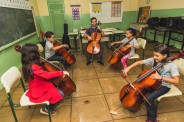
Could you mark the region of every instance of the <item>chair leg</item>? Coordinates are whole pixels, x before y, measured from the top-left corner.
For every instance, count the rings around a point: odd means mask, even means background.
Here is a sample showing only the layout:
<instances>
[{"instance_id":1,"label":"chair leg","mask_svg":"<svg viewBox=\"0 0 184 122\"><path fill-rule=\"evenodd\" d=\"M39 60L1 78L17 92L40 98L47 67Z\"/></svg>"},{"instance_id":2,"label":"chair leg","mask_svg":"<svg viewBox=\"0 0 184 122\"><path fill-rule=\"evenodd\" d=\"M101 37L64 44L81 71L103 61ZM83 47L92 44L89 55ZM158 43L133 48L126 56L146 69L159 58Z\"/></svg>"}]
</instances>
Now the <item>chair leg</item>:
<instances>
[{"instance_id":1,"label":"chair leg","mask_svg":"<svg viewBox=\"0 0 184 122\"><path fill-rule=\"evenodd\" d=\"M49 105L47 105L49 117L49 122L52 122L51 118L50 109Z\"/></svg>"},{"instance_id":2,"label":"chair leg","mask_svg":"<svg viewBox=\"0 0 184 122\"><path fill-rule=\"evenodd\" d=\"M144 60L144 54L145 56L144 50L143 48L142 56L142 60ZM142 72L144 69L144 65L142 65Z\"/></svg>"},{"instance_id":3,"label":"chair leg","mask_svg":"<svg viewBox=\"0 0 184 122\"><path fill-rule=\"evenodd\" d=\"M23 78L21 78L21 84L24 91L25 93L26 91L26 89L24 83Z\"/></svg>"},{"instance_id":4,"label":"chair leg","mask_svg":"<svg viewBox=\"0 0 184 122\"><path fill-rule=\"evenodd\" d=\"M16 122L18 122L15 112L14 107L14 103L13 105L12 99L10 93L8 93L8 100L13 114L15 121Z\"/></svg>"},{"instance_id":5,"label":"chair leg","mask_svg":"<svg viewBox=\"0 0 184 122\"><path fill-rule=\"evenodd\" d=\"M156 100L156 113L158 110L158 106L159 102L160 101Z\"/></svg>"}]
</instances>

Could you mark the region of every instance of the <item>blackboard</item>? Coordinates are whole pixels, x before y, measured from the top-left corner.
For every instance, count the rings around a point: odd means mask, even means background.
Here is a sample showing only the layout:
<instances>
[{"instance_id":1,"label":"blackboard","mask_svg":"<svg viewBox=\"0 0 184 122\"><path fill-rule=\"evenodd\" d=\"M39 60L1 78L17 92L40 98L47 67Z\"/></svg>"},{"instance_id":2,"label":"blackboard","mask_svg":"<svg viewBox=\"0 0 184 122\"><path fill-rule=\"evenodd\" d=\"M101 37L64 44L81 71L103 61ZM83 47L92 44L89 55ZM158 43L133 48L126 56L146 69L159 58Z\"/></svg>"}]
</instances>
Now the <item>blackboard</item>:
<instances>
[{"instance_id":1,"label":"blackboard","mask_svg":"<svg viewBox=\"0 0 184 122\"><path fill-rule=\"evenodd\" d=\"M1 47L23 37L28 35L34 32L36 32L35 23L34 25L34 20L32 12L32 10L28 10L22 9L12 8L0 7L0 47Z\"/></svg>"}]
</instances>

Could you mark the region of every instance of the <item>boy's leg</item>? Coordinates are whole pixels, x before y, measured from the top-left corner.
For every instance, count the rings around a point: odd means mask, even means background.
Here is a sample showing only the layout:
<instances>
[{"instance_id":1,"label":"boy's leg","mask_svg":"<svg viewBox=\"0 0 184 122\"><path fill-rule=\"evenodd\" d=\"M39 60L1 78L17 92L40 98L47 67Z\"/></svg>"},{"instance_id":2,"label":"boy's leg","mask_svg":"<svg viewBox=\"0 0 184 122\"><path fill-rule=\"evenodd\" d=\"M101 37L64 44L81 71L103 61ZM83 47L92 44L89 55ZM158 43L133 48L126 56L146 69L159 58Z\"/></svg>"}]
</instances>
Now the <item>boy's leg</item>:
<instances>
[{"instance_id":1,"label":"boy's leg","mask_svg":"<svg viewBox=\"0 0 184 122\"><path fill-rule=\"evenodd\" d=\"M65 68L67 63L65 58L57 54L56 54L47 59L50 61L60 61L64 66Z\"/></svg>"}]
</instances>

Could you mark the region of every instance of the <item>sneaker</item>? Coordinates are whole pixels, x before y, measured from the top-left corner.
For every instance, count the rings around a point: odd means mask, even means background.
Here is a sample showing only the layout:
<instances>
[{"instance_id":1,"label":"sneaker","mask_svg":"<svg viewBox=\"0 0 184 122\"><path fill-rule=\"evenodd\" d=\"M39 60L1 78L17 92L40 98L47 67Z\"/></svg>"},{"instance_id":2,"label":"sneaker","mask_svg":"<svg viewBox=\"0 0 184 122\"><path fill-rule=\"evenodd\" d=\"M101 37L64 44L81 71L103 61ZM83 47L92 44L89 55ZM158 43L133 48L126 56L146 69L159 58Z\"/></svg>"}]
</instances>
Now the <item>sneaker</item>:
<instances>
[{"instance_id":1,"label":"sneaker","mask_svg":"<svg viewBox=\"0 0 184 122\"><path fill-rule=\"evenodd\" d=\"M97 61L98 64L103 66L105 64L101 61Z\"/></svg>"},{"instance_id":2,"label":"sneaker","mask_svg":"<svg viewBox=\"0 0 184 122\"><path fill-rule=\"evenodd\" d=\"M40 113L44 115L49 115L48 111L46 107L44 107L40 109ZM52 115L52 116L56 114L56 111L54 110L50 110L50 115Z\"/></svg>"},{"instance_id":3,"label":"sneaker","mask_svg":"<svg viewBox=\"0 0 184 122\"><path fill-rule=\"evenodd\" d=\"M91 62L92 61L87 61L86 65L89 65Z\"/></svg>"}]
</instances>

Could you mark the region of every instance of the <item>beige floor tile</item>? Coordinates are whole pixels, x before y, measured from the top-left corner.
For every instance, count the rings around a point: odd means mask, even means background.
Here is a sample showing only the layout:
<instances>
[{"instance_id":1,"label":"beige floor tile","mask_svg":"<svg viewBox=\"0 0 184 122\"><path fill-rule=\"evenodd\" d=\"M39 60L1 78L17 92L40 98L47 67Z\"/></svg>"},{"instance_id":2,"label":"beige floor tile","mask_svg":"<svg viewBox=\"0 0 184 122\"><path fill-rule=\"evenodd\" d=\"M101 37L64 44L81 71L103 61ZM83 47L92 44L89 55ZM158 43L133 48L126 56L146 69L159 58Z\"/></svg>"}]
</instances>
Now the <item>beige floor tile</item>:
<instances>
[{"instance_id":1,"label":"beige floor tile","mask_svg":"<svg viewBox=\"0 0 184 122\"><path fill-rule=\"evenodd\" d=\"M160 114L158 115L159 117L159 122L173 122L171 121L178 122L183 122L184 118L183 114L184 116L184 111L178 111L176 112L172 112ZM115 122L144 122L146 120L146 116L140 116L138 117L134 117L122 119L116 120L113 121Z\"/></svg>"},{"instance_id":2,"label":"beige floor tile","mask_svg":"<svg viewBox=\"0 0 184 122\"><path fill-rule=\"evenodd\" d=\"M73 104L72 107L72 116L71 121L74 122L94 122L107 121L112 120L111 116L108 111L109 111L108 108L107 104L104 97L102 95L99 95L95 96L87 97L85 98L90 100L90 103L86 104ZM71 101L74 102L78 102L82 100L79 98L75 98Z\"/></svg>"},{"instance_id":3,"label":"beige floor tile","mask_svg":"<svg viewBox=\"0 0 184 122\"><path fill-rule=\"evenodd\" d=\"M184 95L180 95L182 96L178 96L176 97L184 103ZM179 85L181 86L175 86L178 87L183 93L184 91L184 85Z\"/></svg>"},{"instance_id":4,"label":"beige floor tile","mask_svg":"<svg viewBox=\"0 0 184 122\"><path fill-rule=\"evenodd\" d=\"M121 104L119 98L119 93L115 93L111 94L105 94L106 99L109 107L110 108L110 112L118 112L114 114L112 114L113 119L118 119L130 117L134 117L142 115L146 115L146 109L144 105L141 109L142 110L137 111L139 112L133 113L131 112L126 109L122 106L121 106L116 110L114 110L118 107L117 106Z\"/></svg>"},{"instance_id":5,"label":"beige floor tile","mask_svg":"<svg viewBox=\"0 0 184 122\"><path fill-rule=\"evenodd\" d=\"M77 88L77 92L73 93L73 97L85 96L96 95L102 94L102 90L100 85L98 79L90 79L92 80L87 80L77 81L76 84Z\"/></svg>"},{"instance_id":6,"label":"beige floor tile","mask_svg":"<svg viewBox=\"0 0 184 122\"><path fill-rule=\"evenodd\" d=\"M96 72L97 72L98 78L102 78L115 77L121 76L120 71L120 69L117 69L109 67L110 68L107 68L103 73L102 70L104 69L100 68L95 68Z\"/></svg>"},{"instance_id":7,"label":"beige floor tile","mask_svg":"<svg viewBox=\"0 0 184 122\"><path fill-rule=\"evenodd\" d=\"M92 68L93 68L93 64L92 63L88 65L86 65L86 61L78 61L74 64L73 64L72 68L73 66L73 70L81 70L88 69L88 70Z\"/></svg>"},{"instance_id":8,"label":"beige floor tile","mask_svg":"<svg viewBox=\"0 0 184 122\"><path fill-rule=\"evenodd\" d=\"M68 100L64 100L64 102L62 106L58 108L56 112L57 112L56 115L52 116L52 121L55 122L70 122L71 106L72 105L67 105L65 104L69 104L71 103L71 99L66 99ZM39 112L41 107L37 107L35 110L31 120L31 122L48 122L49 120L48 116L40 114L40 112Z\"/></svg>"},{"instance_id":9,"label":"beige floor tile","mask_svg":"<svg viewBox=\"0 0 184 122\"><path fill-rule=\"evenodd\" d=\"M111 78L103 78L99 79L100 83L102 87L103 93L109 93L120 92L120 91L125 84L125 82L123 78L121 77L113 77Z\"/></svg>"},{"instance_id":10,"label":"beige floor tile","mask_svg":"<svg viewBox=\"0 0 184 122\"><path fill-rule=\"evenodd\" d=\"M12 98L15 104L19 104L20 103L20 99L24 92L22 88L23 87L19 87L16 89L15 90L11 95L12 95ZM5 102L4 106L9 106L9 102L7 100L6 103Z\"/></svg>"},{"instance_id":11,"label":"beige floor tile","mask_svg":"<svg viewBox=\"0 0 184 122\"><path fill-rule=\"evenodd\" d=\"M94 69L95 68L89 68L91 69L78 70L74 70L73 73L73 80L76 81L82 80L95 79L97 78L96 73Z\"/></svg>"},{"instance_id":12,"label":"beige floor tile","mask_svg":"<svg viewBox=\"0 0 184 122\"><path fill-rule=\"evenodd\" d=\"M145 122L146 118L146 116L138 116L136 117L132 117L123 119L115 120L113 121L116 122Z\"/></svg>"},{"instance_id":13,"label":"beige floor tile","mask_svg":"<svg viewBox=\"0 0 184 122\"><path fill-rule=\"evenodd\" d=\"M29 108L27 107L15 107L15 111L17 118L19 122L29 122L31 119L32 114L34 110L34 107ZM1 107L0 114L0 121L3 122L14 122L14 117L13 115L10 107L3 107L2 109Z\"/></svg>"},{"instance_id":14,"label":"beige floor tile","mask_svg":"<svg viewBox=\"0 0 184 122\"><path fill-rule=\"evenodd\" d=\"M170 98L165 98L161 99L161 101L159 103L158 109L158 113L169 112L175 111L179 111L184 110L184 104L179 100L175 97L168 97Z\"/></svg>"},{"instance_id":15,"label":"beige floor tile","mask_svg":"<svg viewBox=\"0 0 184 122\"><path fill-rule=\"evenodd\" d=\"M7 100L7 95L5 90L4 87L1 91L0 89L0 97L1 95L0 100L0 107L4 105Z\"/></svg>"}]
</instances>

